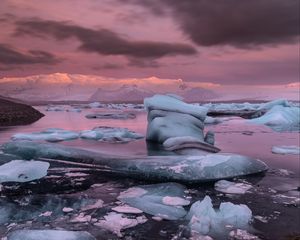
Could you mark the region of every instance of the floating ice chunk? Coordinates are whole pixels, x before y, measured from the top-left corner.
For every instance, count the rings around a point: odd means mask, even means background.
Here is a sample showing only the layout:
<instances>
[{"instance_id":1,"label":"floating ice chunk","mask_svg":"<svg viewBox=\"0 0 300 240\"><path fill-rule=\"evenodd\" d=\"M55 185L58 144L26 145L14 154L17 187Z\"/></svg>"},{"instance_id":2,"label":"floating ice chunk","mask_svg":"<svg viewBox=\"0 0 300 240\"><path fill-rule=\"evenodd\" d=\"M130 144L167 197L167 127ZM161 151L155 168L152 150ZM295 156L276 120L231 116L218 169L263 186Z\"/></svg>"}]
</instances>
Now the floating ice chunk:
<instances>
[{"instance_id":1,"label":"floating ice chunk","mask_svg":"<svg viewBox=\"0 0 300 240\"><path fill-rule=\"evenodd\" d=\"M50 165L50 164L46 162L36 161L14 160L11 161L0 166L0 183L7 182L28 182L34 180L39 179L47 175L47 171Z\"/></svg>"},{"instance_id":2,"label":"floating ice chunk","mask_svg":"<svg viewBox=\"0 0 300 240\"><path fill-rule=\"evenodd\" d=\"M165 95L154 95L153 97L147 98L144 99L144 103L145 107L148 112L155 109L171 112L174 112L186 114L193 116L201 120L202 121L204 121L207 112L207 108L195 105L185 103L182 101L178 99L171 96Z\"/></svg>"},{"instance_id":3,"label":"floating ice chunk","mask_svg":"<svg viewBox=\"0 0 300 240\"><path fill-rule=\"evenodd\" d=\"M132 207L127 205L122 205L124 206L119 206L112 208L112 210L120 213L125 213L138 214L143 213L143 211L137 208Z\"/></svg>"},{"instance_id":4,"label":"floating ice chunk","mask_svg":"<svg viewBox=\"0 0 300 240\"><path fill-rule=\"evenodd\" d=\"M299 130L300 126L300 108L298 107L285 107L280 105L276 105L273 107L262 116L261 117L248 120L250 123L259 124L263 124L268 126L277 131L292 130Z\"/></svg>"},{"instance_id":5,"label":"floating ice chunk","mask_svg":"<svg viewBox=\"0 0 300 240\"><path fill-rule=\"evenodd\" d=\"M267 170L267 166L259 160L235 154L208 154L196 156L152 156L148 157L138 156L126 157L114 156L70 147L56 144L43 143L20 141L3 144L2 148L5 153L13 153L25 159L31 159L40 157L52 159L67 160L88 165L89 164L93 167L96 165L99 172L103 166L103 171L112 173L119 175L137 178L160 181L178 181L192 183L207 181L211 181L242 176L251 174L264 172Z\"/></svg>"},{"instance_id":6,"label":"floating ice chunk","mask_svg":"<svg viewBox=\"0 0 300 240\"><path fill-rule=\"evenodd\" d=\"M136 115L132 113L93 113L91 114L87 114L85 117L89 119L121 119L132 119L136 118Z\"/></svg>"},{"instance_id":7,"label":"floating ice chunk","mask_svg":"<svg viewBox=\"0 0 300 240\"><path fill-rule=\"evenodd\" d=\"M247 228L252 216L251 210L245 205L235 205L229 202L221 203L221 204L218 210L214 210L211 200L209 196L206 196L202 201L198 201L194 203L191 207L186 219L190 221L189 225L192 231L195 231L201 234L208 234L211 236L215 234L223 234L227 232L226 226L231 225L235 228L240 228L245 229Z\"/></svg>"},{"instance_id":8,"label":"floating ice chunk","mask_svg":"<svg viewBox=\"0 0 300 240\"><path fill-rule=\"evenodd\" d=\"M242 183L236 183L225 180L219 180L219 181L215 183L215 189L220 192L230 194L243 194L247 192L248 190L252 188L252 186L248 184Z\"/></svg>"},{"instance_id":9,"label":"floating ice chunk","mask_svg":"<svg viewBox=\"0 0 300 240\"><path fill-rule=\"evenodd\" d=\"M173 183L165 183L161 184L146 185L137 187L129 189L119 195L118 199L123 202L131 206L139 209L146 213L163 218L163 219L174 220L179 219L185 216L187 212L181 207L190 203L183 198L185 189L185 187L179 184Z\"/></svg>"},{"instance_id":10,"label":"floating ice chunk","mask_svg":"<svg viewBox=\"0 0 300 240\"><path fill-rule=\"evenodd\" d=\"M72 108L65 110L68 112L75 112L80 113L82 110L79 108Z\"/></svg>"},{"instance_id":11,"label":"floating ice chunk","mask_svg":"<svg viewBox=\"0 0 300 240\"><path fill-rule=\"evenodd\" d=\"M103 106L101 103L97 102L93 102L91 103L90 103L87 105L91 108L99 108Z\"/></svg>"},{"instance_id":12,"label":"floating ice chunk","mask_svg":"<svg viewBox=\"0 0 300 240\"><path fill-rule=\"evenodd\" d=\"M94 224L95 225L105 229L115 234L119 237L123 237L121 231L124 229L135 227L136 225L145 223L148 219L144 216L140 216L136 218L125 218L123 214L119 214L112 212L105 216L104 215L104 220L101 220Z\"/></svg>"},{"instance_id":13,"label":"floating ice chunk","mask_svg":"<svg viewBox=\"0 0 300 240\"><path fill-rule=\"evenodd\" d=\"M70 222L77 223L84 223L89 222L91 221L91 217L90 215L86 215L83 213L81 213L75 217L73 219L72 218Z\"/></svg>"},{"instance_id":14,"label":"floating ice chunk","mask_svg":"<svg viewBox=\"0 0 300 240\"><path fill-rule=\"evenodd\" d=\"M229 235L229 239L232 240L260 240L260 238L252 234L251 234L245 230L238 229L230 231Z\"/></svg>"},{"instance_id":15,"label":"floating ice chunk","mask_svg":"<svg viewBox=\"0 0 300 240\"><path fill-rule=\"evenodd\" d=\"M143 135L137 133L126 128L103 127L102 127L98 127L91 130L87 130L83 131L80 133L80 137L86 139L91 139L100 141L115 142L126 142L134 140L143 138Z\"/></svg>"},{"instance_id":16,"label":"floating ice chunk","mask_svg":"<svg viewBox=\"0 0 300 240\"><path fill-rule=\"evenodd\" d=\"M74 211L74 209L73 208L65 207L61 210L65 213L68 213Z\"/></svg>"},{"instance_id":17,"label":"floating ice chunk","mask_svg":"<svg viewBox=\"0 0 300 240\"><path fill-rule=\"evenodd\" d=\"M272 153L279 154L290 154L299 155L300 153L300 147L298 146L273 146L272 149Z\"/></svg>"},{"instance_id":18,"label":"floating ice chunk","mask_svg":"<svg viewBox=\"0 0 300 240\"><path fill-rule=\"evenodd\" d=\"M79 134L75 132L70 131L57 128L50 128L41 132L31 133L19 133L12 136L12 140L28 140L32 141L43 140L51 142L56 142L60 141L77 139L79 136Z\"/></svg>"},{"instance_id":19,"label":"floating ice chunk","mask_svg":"<svg viewBox=\"0 0 300 240\"><path fill-rule=\"evenodd\" d=\"M16 230L8 235L8 240L57 240L61 239L68 240L95 240L95 239L92 235L87 232L83 231L74 231L54 230Z\"/></svg>"},{"instance_id":20,"label":"floating ice chunk","mask_svg":"<svg viewBox=\"0 0 300 240\"><path fill-rule=\"evenodd\" d=\"M102 208L103 206L103 202L104 204L103 200L99 199L98 199L94 204L88 205L82 208L82 211L85 211L98 208Z\"/></svg>"},{"instance_id":21,"label":"floating ice chunk","mask_svg":"<svg viewBox=\"0 0 300 240\"><path fill-rule=\"evenodd\" d=\"M214 118L209 116L208 115L205 119L204 123L207 124L217 124L222 122L223 121L219 118Z\"/></svg>"},{"instance_id":22,"label":"floating ice chunk","mask_svg":"<svg viewBox=\"0 0 300 240\"><path fill-rule=\"evenodd\" d=\"M46 111L64 111L65 110L63 106L47 106Z\"/></svg>"}]
</instances>

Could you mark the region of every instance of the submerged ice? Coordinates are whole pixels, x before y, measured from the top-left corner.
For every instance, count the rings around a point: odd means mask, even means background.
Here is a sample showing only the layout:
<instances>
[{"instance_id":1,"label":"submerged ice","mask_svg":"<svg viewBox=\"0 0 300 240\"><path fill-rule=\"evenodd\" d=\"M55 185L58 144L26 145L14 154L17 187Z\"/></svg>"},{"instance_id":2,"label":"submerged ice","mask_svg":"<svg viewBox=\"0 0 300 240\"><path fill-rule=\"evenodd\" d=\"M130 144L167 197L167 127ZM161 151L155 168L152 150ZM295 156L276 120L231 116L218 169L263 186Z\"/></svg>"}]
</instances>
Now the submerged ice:
<instances>
[{"instance_id":1,"label":"submerged ice","mask_svg":"<svg viewBox=\"0 0 300 240\"><path fill-rule=\"evenodd\" d=\"M266 164L259 160L235 154L209 154L197 156L153 156L145 157L141 156L125 157L115 156L64 146L57 144L42 143L21 141L7 143L3 145L3 152L8 153L13 153L25 159L44 158L66 160L88 164L92 164L94 168L97 165L97 170L110 172L118 175L151 180L193 182L211 181L216 180L230 178L263 172L267 170Z\"/></svg>"},{"instance_id":2,"label":"submerged ice","mask_svg":"<svg viewBox=\"0 0 300 240\"><path fill-rule=\"evenodd\" d=\"M207 112L207 108L185 103L176 97L167 95L156 95L150 98L145 98L144 103L146 109L148 113L148 122L146 139L149 141L157 142L161 144L168 145L167 150L175 150L183 148L199 148L209 152L216 152L220 150L211 145L212 141L208 142L205 142L206 139L204 135L204 123ZM178 138L180 138L180 142L177 142ZM167 140L169 144L164 144Z\"/></svg>"},{"instance_id":3,"label":"submerged ice","mask_svg":"<svg viewBox=\"0 0 300 240\"><path fill-rule=\"evenodd\" d=\"M13 160L0 166L0 183L7 182L28 182L34 180L39 179L47 175L47 171L49 167L49 163L45 162L37 161L15 160Z\"/></svg>"},{"instance_id":4,"label":"submerged ice","mask_svg":"<svg viewBox=\"0 0 300 240\"><path fill-rule=\"evenodd\" d=\"M174 183L161 183L163 184L144 185L131 188L123 192L121 192L118 198L121 201L133 207L141 210L146 213L162 218L162 219L175 220L182 218L187 214L186 210L181 206L189 205L190 202L184 198L186 188L180 184Z\"/></svg>"}]
</instances>

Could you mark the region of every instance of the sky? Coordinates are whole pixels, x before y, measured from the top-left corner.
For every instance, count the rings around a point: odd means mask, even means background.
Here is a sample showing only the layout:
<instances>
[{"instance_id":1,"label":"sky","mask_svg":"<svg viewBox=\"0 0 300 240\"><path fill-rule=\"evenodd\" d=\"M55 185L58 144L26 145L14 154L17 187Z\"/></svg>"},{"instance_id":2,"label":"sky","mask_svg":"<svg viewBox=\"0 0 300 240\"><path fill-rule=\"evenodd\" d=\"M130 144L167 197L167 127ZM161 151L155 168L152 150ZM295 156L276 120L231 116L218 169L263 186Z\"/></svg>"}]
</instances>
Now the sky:
<instances>
[{"instance_id":1,"label":"sky","mask_svg":"<svg viewBox=\"0 0 300 240\"><path fill-rule=\"evenodd\" d=\"M105 76L114 79L143 78L156 77L162 79L181 79L186 82L195 83L209 83L224 86L224 90L232 85L241 87L250 85L298 87L299 75L299 0L161 0L62 0L58 1L46 0L0 0L0 78L19 77L42 74L62 73Z\"/></svg>"}]
</instances>

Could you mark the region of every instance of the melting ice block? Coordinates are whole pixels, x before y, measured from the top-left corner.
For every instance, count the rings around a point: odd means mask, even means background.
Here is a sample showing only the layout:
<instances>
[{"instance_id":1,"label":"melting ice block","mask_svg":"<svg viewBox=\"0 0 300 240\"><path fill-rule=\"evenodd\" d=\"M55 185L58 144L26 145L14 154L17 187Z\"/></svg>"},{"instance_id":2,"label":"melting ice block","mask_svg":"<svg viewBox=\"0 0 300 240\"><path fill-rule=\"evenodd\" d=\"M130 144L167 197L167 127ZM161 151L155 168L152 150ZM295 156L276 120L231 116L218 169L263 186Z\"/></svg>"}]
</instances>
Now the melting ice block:
<instances>
[{"instance_id":1,"label":"melting ice block","mask_svg":"<svg viewBox=\"0 0 300 240\"><path fill-rule=\"evenodd\" d=\"M272 153L279 154L290 154L299 155L300 153L300 147L298 146L273 146L272 149Z\"/></svg>"},{"instance_id":2,"label":"melting ice block","mask_svg":"<svg viewBox=\"0 0 300 240\"><path fill-rule=\"evenodd\" d=\"M209 154L197 156L140 156L124 157L109 155L98 152L89 151L56 144L19 141L7 143L2 146L4 153L13 153L20 156L24 159L43 158L66 160L88 164L93 168L97 167L98 171L110 172L118 175L151 180L162 181L179 181L192 183L230 178L263 172L267 170L266 164L259 160L235 154Z\"/></svg>"},{"instance_id":3,"label":"melting ice block","mask_svg":"<svg viewBox=\"0 0 300 240\"><path fill-rule=\"evenodd\" d=\"M86 139L91 139L100 141L115 142L126 142L138 139L143 138L143 136L133 131L131 131L126 128L103 127L97 127L92 130L87 130L83 131L80 133L80 137Z\"/></svg>"},{"instance_id":4,"label":"melting ice block","mask_svg":"<svg viewBox=\"0 0 300 240\"><path fill-rule=\"evenodd\" d=\"M139 209L146 213L165 219L172 220L176 220L184 217L187 213L182 206L189 205L190 202L184 198L186 188L180 184L174 183L161 183L163 184L144 185L131 188L123 192L121 192L118 198L121 201L131 206Z\"/></svg>"},{"instance_id":5,"label":"melting ice block","mask_svg":"<svg viewBox=\"0 0 300 240\"><path fill-rule=\"evenodd\" d=\"M0 166L0 183L7 182L26 182L34 180L39 179L47 175L47 171L49 167L49 163L45 162L37 161L15 160L13 160L9 162Z\"/></svg>"},{"instance_id":6,"label":"melting ice block","mask_svg":"<svg viewBox=\"0 0 300 240\"><path fill-rule=\"evenodd\" d=\"M92 235L87 232L83 231L75 231L55 230L16 230L8 235L8 240L95 240L95 239Z\"/></svg>"},{"instance_id":7,"label":"melting ice block","mask_svg":"<svg viewBox=\"0 0 300 240\"><path fill-rule=\"evenodd\" d=\"M144 104L148 112L148 122L146 139L154 142L163 143L173 138L181 138L180 146L183 146L182 141L194 138L193 142L201 142L204 144L195 144L188 148L201 148L206 151L211 152L216 152L220 149L215 148L211 143L206 143L203 131L205 118L207 113L207 108L186 103L172 96L166 95L156 95L150 98L145 98ZM177 145L177 141L169 141L167 145L174 145L167 150L177 149L181 147ZM189 147L185 144L185 148Z\"/></svg>"},{"instance_id":8,"label":"melting ice block","mask_svg":"<svg viewBox=\"0 0 300 240\"><path fill-rule=\"evenodd\" d=\"M57 128L50 128L41 132L31 133L19 133L12 136L12 140L30 140L32 141L43 140L51 142L56 142L60 141L77 139L79 136L79 134L75 132L70 131Z\"/></svg>"},{"instance_id":9,"label":"melting ice block","mask_svg":"<svg viewBox=\"0 0 300 240\"><path fill-rule=\"evenodd\" d=\"M228 202L221 203L219 209L215 210L213 207L212 202L209 196L206 196L202 201L198 201L194 203L191 207L186 219L190 221L189 224L191 230L202 234L216 235L220 234L225 235L226 232L229 231L226 227L230 225L234 228L247 229L249 223L252 217L252 211L245 205L236 205L232 203Z\"/></svg>"},{"instance_id":10,"label":"melting ice block","mask_svg":"<svg viewBox=\"0 0 300 240\"><path fill-rule=\"evenodd\" d=\"M299 130L300 126L300 108L298 107L287 107L280 105L275 105L261 117L248 120L251 123L258 124L262 124L266 125L270 127L274 130L276 131L295 130Z\"/></svg>"},{"instance_id":11,"label":"melting ice block","mask_svg":"<svg viewBox=\"0 0 300 240\"><path fill-rule=\"evenodd\" d=\"M247 192L248 190L252 188L253 187L249 184L243 183L236 183L225 180L220 180L215 183L215 189L220 192L230 194L243 194Z\"/></svg>"}]
</instances>

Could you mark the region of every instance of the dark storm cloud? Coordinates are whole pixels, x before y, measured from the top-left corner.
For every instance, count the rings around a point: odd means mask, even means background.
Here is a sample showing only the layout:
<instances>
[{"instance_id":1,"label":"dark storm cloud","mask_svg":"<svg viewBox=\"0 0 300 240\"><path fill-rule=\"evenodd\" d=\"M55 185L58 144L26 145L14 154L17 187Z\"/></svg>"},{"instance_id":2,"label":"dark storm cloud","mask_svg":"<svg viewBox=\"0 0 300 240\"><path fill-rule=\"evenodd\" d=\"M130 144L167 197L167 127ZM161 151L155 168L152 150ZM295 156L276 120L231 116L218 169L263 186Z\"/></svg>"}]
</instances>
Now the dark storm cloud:
<instances>
[{"instance_id":1,"label":"dark storm cloud","mask_svg":"<svg viewBox=\"0 0 300 240\"><path fill-rule=\"evenodd\" d=\"M59 62L60 60L50 53L44 51L32 50L31 50L26 53L24 53L20 52L8 45L0 43L0 64L7 65L12 65L33 64L54 64Z\"/></svg>"},{"instance_id":2,"label":"dark storm cloud","mask_svg":"<svg viewBox=\"0 0 300 240\"><path fill-rule=\"evenodd\" d=\"M29 20L15 22L17 23L16 35L26 35L43 37L51 36L58 40L62 40L72 38L77 38L80 42L79 50L87 52L94 52L105 55L123 55L128 57L141 58L159 58L168 55L191 55L196 53L196 50L190 45L178 43L170 43L146 41L131 41L124 38L112 31L105 29L95 30L74 25L66 22L48 21L37 19L33 19Z\"/></svg>"},{"instance_id":3,"label":"dark storm cloud","mask_svg":"<svg viewBox=\"0 0 300 240\"><path fill-rule=\"evenodd\" d=\"M299 34L299 0L204 0L121 0L120 2L134 3L145 7L157 15L166 15L170 14L192 41L202 46L229 45L242 48L257 47L258 45L269 44L291 43L296 41Z\"/></svg>"}]
</instances>

